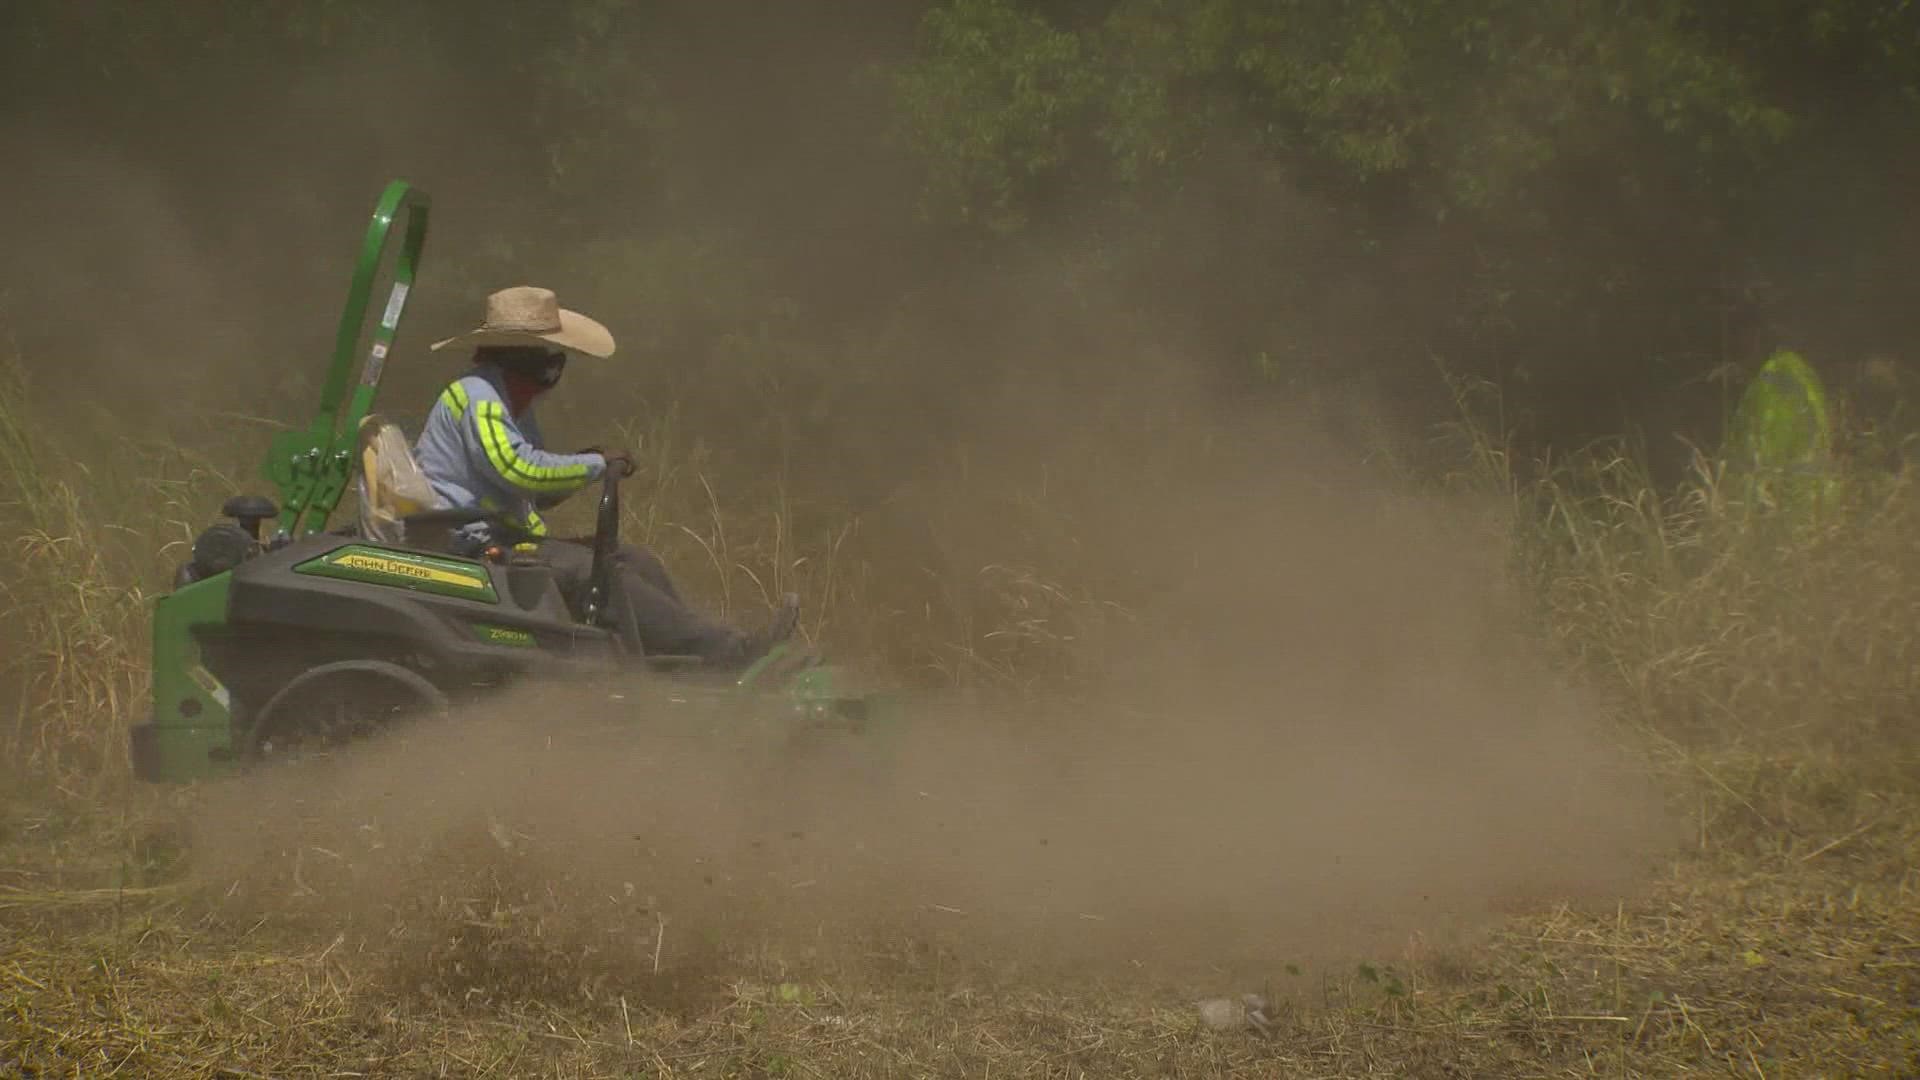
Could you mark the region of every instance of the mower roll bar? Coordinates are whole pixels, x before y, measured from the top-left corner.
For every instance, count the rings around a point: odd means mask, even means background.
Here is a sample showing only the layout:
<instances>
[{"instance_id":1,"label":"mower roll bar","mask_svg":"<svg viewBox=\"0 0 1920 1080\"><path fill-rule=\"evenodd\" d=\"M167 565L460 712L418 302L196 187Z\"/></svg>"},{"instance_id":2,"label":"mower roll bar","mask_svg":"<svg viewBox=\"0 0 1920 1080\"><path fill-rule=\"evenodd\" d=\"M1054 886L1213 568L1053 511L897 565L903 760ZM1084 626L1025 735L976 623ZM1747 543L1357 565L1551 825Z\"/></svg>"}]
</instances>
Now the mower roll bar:
<instances>
[{"instance_id":1,"label":"mower roll bar","mask_svg":"<svg viewBox=\"0 0 1920 1080\"><path fill-rule=\"evenodd\" d=\"M360 424L370 410L415 279L428 228L430 197L398 178L388 184L372 212L337 329L334 350L315 417L307 429L282 432L273 437L263 471L279 490L279 529L288 539L322 532L352 478L354 444ZM385 304L371 332L360 380L348 400L348 379L360 340L368 328L369 301L387 253L394 221L404 215L405 233L396 257Z\"/></svg>"}]
</instances>

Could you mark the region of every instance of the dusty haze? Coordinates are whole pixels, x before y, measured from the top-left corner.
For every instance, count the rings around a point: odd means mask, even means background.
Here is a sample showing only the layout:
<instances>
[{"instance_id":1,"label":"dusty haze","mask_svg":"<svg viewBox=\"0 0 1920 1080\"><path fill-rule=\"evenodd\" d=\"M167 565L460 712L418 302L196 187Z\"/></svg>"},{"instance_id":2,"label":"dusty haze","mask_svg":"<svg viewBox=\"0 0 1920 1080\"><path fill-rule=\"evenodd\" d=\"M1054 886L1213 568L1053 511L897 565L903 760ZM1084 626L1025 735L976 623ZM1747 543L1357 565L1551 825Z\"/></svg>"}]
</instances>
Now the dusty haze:
<instances>
[{"instance_id":1,"label":"dusty haze","mask_svg":"<svg viewBox=\"0 0 1920 1080\"><path fill-rule=\"evenodd\" d=\"M1513 904L1611 902L1632 891L1670 838L1658 795L1604 733L1597 711L1549 677L1498 591L1500 548L1462 508L1365 494L1300 460L1257 490L1222 492L1231 475L1192 485L1189 504L1159 504L1186 534L1177 553L1157 528L1088 542L1086 555L1152 580L1130 624L1151 632L1109 635L1098 670L1075 696L1023 701L941 694L909 698L881 731L806 736L663 698L650 687L527 687L478 714L435 723L309 774L265 773L210 792L200 874L239 920L269 913L322 935L346 931L349 952L414 978L508 994L531 978L544 994L610 984L646 992L659 943L663 976L734 973L772 962L783 971L915 968L905 957L937 954L951 977L1104 975L1191 988L1253 985L1293 964L1316 970L1458 940Z\"/></svg>"},{"instance_id":2,"label":"dusty haze","mask_svg":"<svg viewBox=\"0 0 1920 1080\"><path fill-rule=\"evenodd\" d=\"M1070 696L909 702L886 737L824 739L797 751L776 734L737 734L726 717L663 707L652 688L536 687L313 772L261 774L205 791L194 872L235 919L259 914L400 979L499 993L644 983L655 971L737 971L761 944L792 963L909 965L928 946L961 967L1044 975L1089 972L1207 985L1404 950L1410 938L1461 933L1519 899L1610 899L1631 888L1668 837L1653 793L1613 749L1594 706L1552 679L1503 587L1498 510L1393 495L1329 429L1329 414L1234 405L1183 359L1177 327L1143 338L1125 303L1047 276L1046 252L948 280L924 269L911 303L883 313L861 306L920 243L887 224L911 202L901 176L864 176L834 163L860 159L837 49L768 31L723 77L774 55L795 65L753 100L795 95L785 112L689 91L711 51L682 49L668 85L680 124L630 152L633 178L684 192L656 217L615 200L578 208L614 255L543 245L532 166L499 164L502 90L475 77L456 42L412 52L405 79L375 56L300 75L285 100L263 93L216 126L203 122L248 76L216 71L171 157L164 133L125 149L86 126L98 102L8 123L8 143L39 148L7 177L9 269L1 308L25 367L60 409L105 403L127 428L205 431L217 408L304 409L324 356L367 205L388 176L411 176L437 199L425 275L385 397L394 412L423 409L448 369L423 344L472 321L485 288L536 279L613 325L628 355L554 410L575 445L689 394L688 424L730 457L729 490L747 489L783 453L806 492L864 508L862 555L883 579L874 607L908 612L917 588L959 589L993 572L1031 582L978 647L1043 648L1079 673ZM682 349L746 325L778 343L786 325L759 312L795 294L824 315L812 368L774 351L765 372ZM727 231L770 287L720 314L698 306L737 275L698 261L705 229ZM1337 354L1346 342L1323 327L1303 346ZM1282 208L1310 232L1320 211L1305 200ZM819 382L835 389L803 401L782 391Z\"/></svg>"}]
</instances>

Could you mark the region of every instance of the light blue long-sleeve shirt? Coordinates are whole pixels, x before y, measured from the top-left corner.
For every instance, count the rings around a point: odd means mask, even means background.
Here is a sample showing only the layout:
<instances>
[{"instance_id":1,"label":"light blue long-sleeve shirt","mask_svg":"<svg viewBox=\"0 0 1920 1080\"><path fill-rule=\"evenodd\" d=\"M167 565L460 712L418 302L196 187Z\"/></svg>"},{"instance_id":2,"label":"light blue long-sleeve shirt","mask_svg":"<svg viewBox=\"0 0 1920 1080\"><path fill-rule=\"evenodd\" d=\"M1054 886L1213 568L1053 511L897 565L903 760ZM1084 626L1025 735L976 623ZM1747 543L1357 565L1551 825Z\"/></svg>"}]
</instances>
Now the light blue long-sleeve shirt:
<instances>
[{"instance_id":1,"label":"light blue long-sleeve shirt","mask_svg":"<svg viewBox=\"0 0 1920 1080\"><path fill-rule=\"evenodd\" d=\"M484 508L498 512L501 517L538 538L548 534L538 509L576 492L603 475L607 464L600 453L559 454L546 451L531 407L516 417L510 412L504 387L504 374L497 365L483 364L448 386L438 398L415 445L413 455L444 508ZM461 528L461 535L483 543L492 542L491 529L483 523Z\"/></svg>"}]
</instances>

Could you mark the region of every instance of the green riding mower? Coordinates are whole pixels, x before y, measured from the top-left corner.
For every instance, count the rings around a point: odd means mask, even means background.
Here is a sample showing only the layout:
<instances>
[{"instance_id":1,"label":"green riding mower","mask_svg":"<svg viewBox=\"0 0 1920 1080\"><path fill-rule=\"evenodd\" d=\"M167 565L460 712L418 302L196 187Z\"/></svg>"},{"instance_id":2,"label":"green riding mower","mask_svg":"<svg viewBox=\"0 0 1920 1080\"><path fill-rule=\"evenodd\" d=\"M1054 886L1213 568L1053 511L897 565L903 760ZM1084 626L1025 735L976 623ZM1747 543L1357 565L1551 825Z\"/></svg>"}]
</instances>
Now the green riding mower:
<instances>
[{"instance_id":1,"label":"green riding mower","mask_svg":"<svg viewBox=\"0 0 1920 1080\"><path fill-rule=\"evenodd\" d=\"M471 558L450 553L444 541L452 528L489 518L485 511L431 509L392 495L379 481L407 451L398 431L370 411L411 291L427 232L429 198L399 179L389 184L375 207L359 254L316 417L308 429L283 432L273 438L264 471L280 498L238 494L221 508L225 520L203 531L152 615L152 716L131 729L134 774L147 781L186 782L360 738L410 716L448 711L526 679L592 680L643 671L804 722L860 725L870 700L837 692L838 673L798 648L783 644L742 673L706 671L696 657L647 656L613 586L620 525L619 470L608 469L601 484L590 581L584 595L570 605L544 563L506 550ZM359 487L359 521L331 530L327 524L347 488ZM378 320L366 325L377 283L386 284ZM348 390L353 361L363 355L358 382Z\"/></svg>"}]
</instances>

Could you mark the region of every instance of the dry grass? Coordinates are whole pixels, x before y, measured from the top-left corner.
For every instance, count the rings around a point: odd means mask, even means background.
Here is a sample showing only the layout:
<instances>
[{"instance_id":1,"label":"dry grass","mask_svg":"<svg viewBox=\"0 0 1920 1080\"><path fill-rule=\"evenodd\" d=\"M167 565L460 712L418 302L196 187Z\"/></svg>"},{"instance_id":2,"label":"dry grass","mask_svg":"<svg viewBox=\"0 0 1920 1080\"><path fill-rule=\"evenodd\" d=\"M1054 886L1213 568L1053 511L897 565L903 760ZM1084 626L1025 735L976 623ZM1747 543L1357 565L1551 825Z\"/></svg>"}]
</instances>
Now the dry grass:
<instances>
[{"instance_id":1,"label":"dry grass","mask_svg":"<svg viewBox=\"0 0 1920 1080\"><path fill-rule=\"evenodd\" d=\"M1818 514L1758 506L1706 455L1689 483L1660 492L1628 454L1600 449L1527 479L1483 428L1468 428L1475 463L1461 479L1511 506L1515 569L1572 669L1613 701L1621 732L1665 776L1690 822L1690 839L1645 896L1596 912L1522 896L1488 939L1440 949L1412 939L1399 952L1336 971L1276 972L1268 1027L1208 1031L1182 987L1028 982L915 939L877 940L859 964L784 955L740 941L674 960L657 973L647 956L583 967L576 941L551 933L526 882L477 883L463 904L426 896L406 963L318 934L293 913L243 920L174 878L176 853L152 827L185 807L175 794L128 790L120 757L123 725L144 692L144 605L225 479L179 452L124 454L120 471L62 464L11 383L0 412L10 471L0 476L0 509L15 540L6 577L10 760L42 781L0 804L0 1066L25 1076L1439 1076L1916 1075L1920 1066L1920 758L1912 738L1920 582L1911 548L1920 500L1904 475L1848 474ZM789 587L809 595L809 632L923 680L1030 686L1071 666L1102 625L1130 614L1092 575L1061 564L1065 529L1047 533L1041 488L994 492L1001 524L1023 535L1024 549L964 548L969 574L930 585L939 558L886 565L862 547L862 524L833 507L762 499L740 511L703 464L697 445L662 426L650 431L632 534L663 547L697 593L736 614Z\"/></svg>"},{"instance_id":2,"label":"dry grass","mask_svg":"<svg viewBox=\"0 0 1920 1080\"><path fill-rule=\"evenodd\" d=\"M1766 740L1799 744L1872 743L1906 734L1919 696L1920 572L1911 540L1920 524L1920 496L1911 473L1838 461L1818 488L1789 478L1743 475L1718 456L1695 450L1688 477L1664 490L1626 444L1600 445L1550 466L1522 470L1489 426L1467 423L1454 433L1471 466L1455 479L1510 504L1517 576L1537 600L1540 622L1575 669L1615 698L1617 714L1659 738L1717 746Z\"/></svg>"},{"instance_id":3,"label":"dry grass","mask_svg":"<svg viewBox=\"0 0 1920 1080\"><path fill-rule=\"evenodd\" d=\"M77 425L35 424L21 367L0 361L0 522L9 541L0 592L7 616L3 633L7 653L0 674L11 712L0 732L0 746L22 771L77 785L115 784L126 778L122 722L141 711L146 690L147 599L168 582L172 567L186 557L204 505L227 486L227 479L194 456L170 445L147 445L119 431L105 433ZM74 452L80 446L106 449L84 461Z\"/></svg>"},{"instance_id":4,"label":"dry grass","mask_svg":"<svg viewBox=\"0 0 1920 1080\"><path fill-rule=\"evenodd\" d=\"M397 981L390 970L334 940L307 938L274 920L226 924L192 900L160 890L51 889L29 874L0 894L4 1046L29 1075L284 1076L314 1075L773 1076L1444 1076L1911 1075L1920 1041L1920 909L1911 857L1918 834L1912 794L1861 796L1866 820L1822 816L1831 832L1769 846L1716 842L1715 831L1744 837L1739 807L1709 809L1701 850L1679 859L1647 899L1613 910L1582 912L1555 906L1517 913L1484 945L1435 951L1412 940L1401 954L1350 970L1282 975L1266 1030L1208 1031L1188 999L1149 985L1012 986L954 956L940 969L906 943L855 971L799 967L749 948L711 957L692 979L683 970L656 977L642 961L592 997L541 994L528 962L538 939L520 934L512 980L503 966L483 997Z\"/></svg>"}]
</instances>

